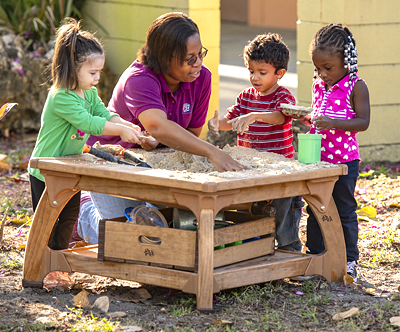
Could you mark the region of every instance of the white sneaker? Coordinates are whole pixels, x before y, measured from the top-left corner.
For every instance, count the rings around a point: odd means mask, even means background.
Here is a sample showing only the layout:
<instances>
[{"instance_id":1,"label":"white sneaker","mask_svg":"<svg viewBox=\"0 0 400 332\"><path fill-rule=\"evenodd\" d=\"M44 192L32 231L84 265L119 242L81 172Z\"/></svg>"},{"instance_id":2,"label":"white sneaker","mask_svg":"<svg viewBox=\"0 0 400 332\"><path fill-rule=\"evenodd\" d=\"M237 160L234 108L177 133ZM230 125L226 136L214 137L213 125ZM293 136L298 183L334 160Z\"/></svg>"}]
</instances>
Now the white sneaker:
<instances>
[{"instance_id":1,"label":"white sneaker","mask_svg":"<svg viewBox=\"0 0 400 332\"><path fill-rule=\"evenodd\" d=\"M352 277L354 282L357 282L357 270L358 266L356 262L357 261L350 261L352 262L347 262L347 274L351 276Z\"/></svg>"}]
</instances>

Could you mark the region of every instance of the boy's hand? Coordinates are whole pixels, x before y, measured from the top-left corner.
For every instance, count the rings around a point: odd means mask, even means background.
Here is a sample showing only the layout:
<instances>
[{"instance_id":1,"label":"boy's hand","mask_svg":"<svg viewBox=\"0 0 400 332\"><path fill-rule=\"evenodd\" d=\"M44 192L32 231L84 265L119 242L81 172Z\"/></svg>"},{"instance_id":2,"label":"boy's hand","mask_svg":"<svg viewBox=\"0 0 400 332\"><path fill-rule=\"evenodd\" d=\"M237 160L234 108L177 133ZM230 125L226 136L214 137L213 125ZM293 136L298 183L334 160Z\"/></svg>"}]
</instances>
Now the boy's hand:
<instances>
[{"instance_id":1,"label":"boy's hand","mask_svg":"<svg viewBox=\"0 0 400 332\"><path fill-rule=\"evenodd\" d=\"M228 121L228 123L232 124L232 129L238 132L239 133L243 133L243 132L248 130L249 129L249 125L256 121L253 114L251 113L244 115L233 119Z\"/></svg>"},{"instance_id":2,"label":"boy's hand","mask_svg":"<svg viewBox=\"0 0 400 332\"><path fill-rule=\"evenodd\" d=\"M215 110L215 112L214 117L209 120L208 123L208 128L210 132L214 135L219 137L220 136L219 131L219 114L218 110Z\"/></svg>"}]
</instances>

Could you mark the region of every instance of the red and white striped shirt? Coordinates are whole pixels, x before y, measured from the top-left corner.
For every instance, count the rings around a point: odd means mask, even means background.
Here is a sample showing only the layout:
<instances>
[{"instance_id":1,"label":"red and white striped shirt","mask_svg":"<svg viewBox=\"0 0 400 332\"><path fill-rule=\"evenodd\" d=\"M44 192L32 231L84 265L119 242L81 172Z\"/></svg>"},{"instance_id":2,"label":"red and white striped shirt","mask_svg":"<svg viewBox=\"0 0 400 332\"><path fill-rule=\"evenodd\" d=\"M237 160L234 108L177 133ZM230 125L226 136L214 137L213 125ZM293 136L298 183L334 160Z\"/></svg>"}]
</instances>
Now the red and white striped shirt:
<instances>
[{"instance_id":1,"label":"red and white striped shirt","mask_svg":"<svg viewBox=\"0 0 400 332\"><path fill-rule=\"evenodd\" d=\"M259 151L266 151L280 154L288 158L292 158L294 150L292 143L293 138L292 125L292 118L285 115L285 123L282 125L269 124L261 121L256 121L249 126L249 130L242 133L238 133L238 145L241 146L255 149ZM267 95L260 95L258 91L252 87L243 90L237 97L236 104L229 108L225 117L231 120L237 117L253 112L271 112L278 111L282 112L281 103L291 104L295 105L295 98L287 88L280 86L274 93Z\"/></svg>"}]
</instances>

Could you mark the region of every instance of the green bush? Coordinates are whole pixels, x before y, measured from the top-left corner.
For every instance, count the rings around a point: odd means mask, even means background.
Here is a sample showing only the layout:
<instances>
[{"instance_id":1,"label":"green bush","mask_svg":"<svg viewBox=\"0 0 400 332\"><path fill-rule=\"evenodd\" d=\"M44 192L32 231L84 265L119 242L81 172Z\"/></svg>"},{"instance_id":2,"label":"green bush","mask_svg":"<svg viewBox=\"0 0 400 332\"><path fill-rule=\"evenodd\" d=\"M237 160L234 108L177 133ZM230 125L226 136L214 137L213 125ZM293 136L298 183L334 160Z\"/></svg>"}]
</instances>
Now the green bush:
<instances>
[{"instance_id":1,"label":"green bush","mask_svg":"<svg viewBox=\"0 0 400 332\"><path fill-rule=\"evenodd\" d=\"M16 35L21 35L28 40L27 48L31 45L33 41L39 41L45 44L49 41L66 16L81 19L81 10L84 4L85 0L2 0L0 4L0 26L10 28Z\"/></svg>"}]
</instances>

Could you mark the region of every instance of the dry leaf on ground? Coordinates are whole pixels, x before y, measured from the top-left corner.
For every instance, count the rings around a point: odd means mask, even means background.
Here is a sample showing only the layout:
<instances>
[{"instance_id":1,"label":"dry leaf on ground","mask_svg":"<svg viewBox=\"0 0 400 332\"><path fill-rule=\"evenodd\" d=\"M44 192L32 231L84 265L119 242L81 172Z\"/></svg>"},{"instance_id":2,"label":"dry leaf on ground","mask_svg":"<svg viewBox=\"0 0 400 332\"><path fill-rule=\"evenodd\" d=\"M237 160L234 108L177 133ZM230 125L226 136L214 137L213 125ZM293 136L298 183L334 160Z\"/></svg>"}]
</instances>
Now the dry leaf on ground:
<instances>
[{"instance_id":1,"label":"dry leaf on ground","mask_svg":"<svg viewBox=\"0 0 400 332\"><path fill-rule=\"evenodd\" d=\"M389 320L391 325L398 326L400 326L400 317L398 316L394 317L391 317Z\"/></svg>"},{"instance_id":2,"label":"dry leaf on ground","mask_svg":"<svg viewBox=\"0 0 400 332\"><path fill-rule=\"evenodd\" d=\"M106 314L107 317L112 318L118 318L127 316L128 315L124 312L120 311L116 312L111 312Z\"/></svg>"},{"instance_id":3,"label":"dry leaf on ground","mask_svg":"<svg viewBox=\"0 0 400 332\"><path fill-rule=\"evenodd\" d=\"M118 299L122 301L129 301L137 303L137 302L146 300L152 298L151 294L144 288L140 288L138 289L132 290L127 293L123 293L123 294L117 296Z\"/></svg>"},{"instance_id":4,"label":"dry leaf on ground","mask_svg":"<svg viewBox=\"0 0 400 332\"><path fill-rule=\"evenodd\" d=\"M92 306L92 307L96 307L103 311L104 312L108 312L109 306L109 298L107 296L103 296L98 298L97 298Z\"/></svg>"},{"instance_id":5,"label":"dry leaf on ground","mask_svg":"<svg viewBox=\"0 0 400 332\"><path fill-rule=\"evenodd\" d=\"M354 280L349 274L345 274L343 278L344 283L346 286L354 282Z\"/></svg>"},{"instance_id":6,"label":"dry leaf on ground","mask_svg":"<svg viewBox=\"0 0 400 332\"><path fill-rule=\"evenodd\" d=\"M7 163L1 160L0 161L0 170L7 170L7 171L12 169L12 167Z\"/></svg>"},{"instance_id":7,"label":"dry leaf on ground","mask_svg":"<svg viewBox=\"0 0 400 332\"><path fill-rule=\"evenodd\" d=\"M359 314L359 308L354 307L349 310L341 313L336 314L331 318L334 320L339 320L351 317Z\"/></svg>"},{"instance_id":8,"label":"dry leaf on ground","mask_svg":"<svg viewBox=\"0 0 400 332\"><path fill-rule=\"evenodd\" d=\"M79 293L73 298L73 302L75 307L87 308L91 307L90 303L88 299L88 292L84 290Z\"/></svg>"}]
</instances>

